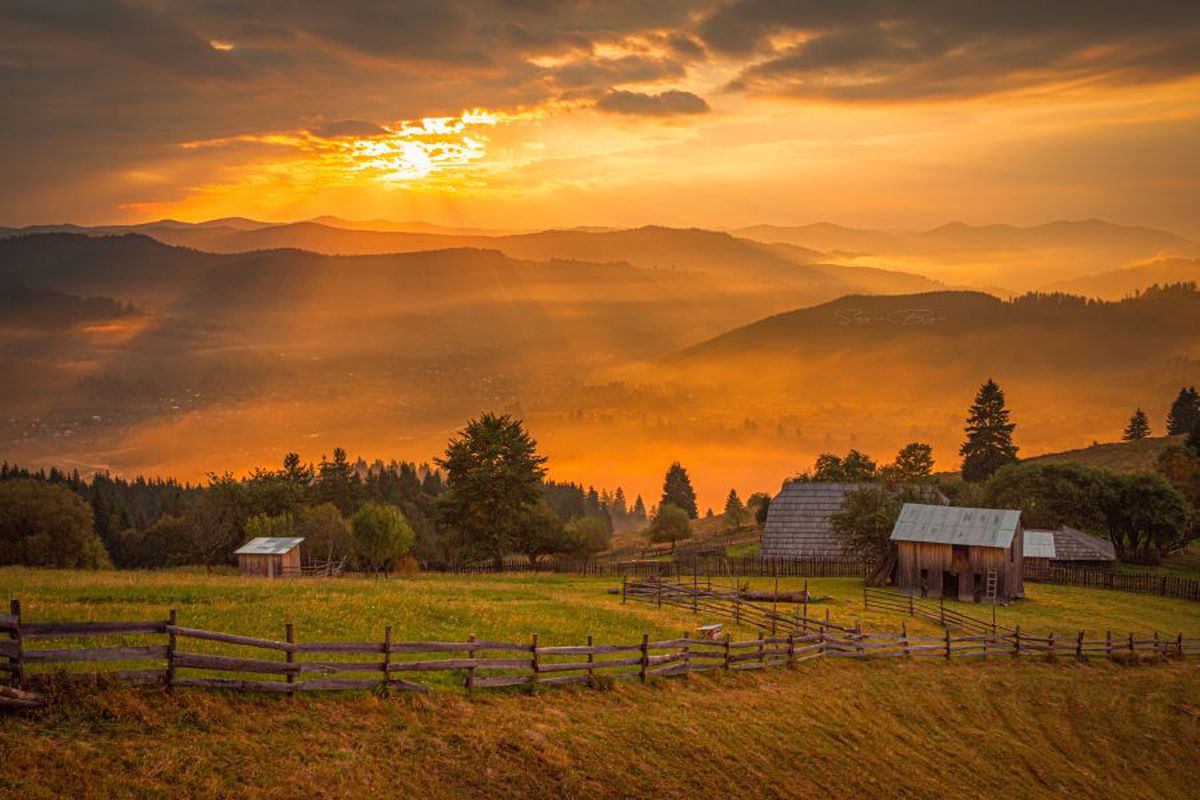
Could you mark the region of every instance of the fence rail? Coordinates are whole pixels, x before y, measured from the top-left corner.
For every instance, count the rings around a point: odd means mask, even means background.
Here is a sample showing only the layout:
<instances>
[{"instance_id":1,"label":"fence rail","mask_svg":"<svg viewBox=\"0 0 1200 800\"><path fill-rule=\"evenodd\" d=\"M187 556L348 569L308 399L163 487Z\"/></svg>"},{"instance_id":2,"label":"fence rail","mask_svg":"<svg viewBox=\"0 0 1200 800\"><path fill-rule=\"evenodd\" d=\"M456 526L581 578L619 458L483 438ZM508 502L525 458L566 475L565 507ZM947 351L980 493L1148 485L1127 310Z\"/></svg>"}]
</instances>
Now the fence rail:
<instances>
[{"instance_id":1,"label":"fence rail","mask_svg":"<svg viewBox=\"0 0 1200 800\"><path fill-rule=\"evenodd\" d=\"M864 606L869 609L873 607L885 610L900 612L935 623L945 628L956 628L971 632L996 634L1002 632L1010 634L1017 629L998 624L995 619L993 606L993 617L990 621L974 617L946 606L944 597L935 602L928 599L878 587L864 586Z\"/></svg>"},{"instance_id":2,"label":"fence rail","mask_svg":"<svg viewBox=\"0 0 1200 800\"><path fill-rule=\"evenodd\" d=\"M1123 573L1103 570L1056 566L1044 563L1026 562L1024 577L1026 581L1123 591L1200 601L1200 580L1171 575L1147 573Z\"/></svg>"},{"instance_id":3,"label":"fence rail","mask_svg":"<svg viewBox=\"0 0 1200 800\"><path fill-rule=\"evenodd\" d=\"M434 687L420 681L423 676L450 672L467 691L517 686L592 684L601 679L640 681L710 671L735 671L787 666L818 658L880 659L893 657L957 659L981 657L1064 657L1082 660L1099 657L1122 660L1180 658L1200 655L1200 637L1133 634L1088 639L1083 630L1072 636L1032 636L1014 628L1011 632L934 636L910 636L905 625L899 633L869 633L802 617L798 626L768 634L765 626L797 621L794 615L767 616L770 610L731 598L715 598L737 602L741 620L761 628L758 637L742 641L694 638L688 632L679 638L653 640L645 633L639 642L608 644L542 644L536 634L527 642L483 641L471 636L465 641L393 641L389 625L380 641L299 642L290 623L281 641L177 625L174 609L166 621L30 623L23 620L16 600L3 623L10 638L0 650L0 668L14 685L36 685L62 666L102 662L123 668L94 673L132 684L203 688L291 695L302 692L360 690L430 692ZM87 640L108 636L166 637L150 644L92 647ZM25 649L24 638L80 639L84 646ZM700 599L667 584L660 587L664 604ZM202 641L239 649L235 652L200 652L195 646ZM641 586L630 593L626 596L646 600ZM712 613L723 607L718 603L703 610Z\"/></svg>"},{"instance_id":4,"label":"fence rail","mask_svg":"<svg viewBox=\"0 0 1200 800\"><path fill-rule=\"evenodd\" d=\"M504 572L546 572L605 577L683 577L695 574L734 577L862 577L866 571L862 561L841 559L702 556L694 554L676 553L677 557L659 560L605 560L556 557L538 559L536 565L525 558L508 557L497 561L459 563L430 561L421 562L424 571L460 574L482 574Z\"/></svg>"}]
</instances>

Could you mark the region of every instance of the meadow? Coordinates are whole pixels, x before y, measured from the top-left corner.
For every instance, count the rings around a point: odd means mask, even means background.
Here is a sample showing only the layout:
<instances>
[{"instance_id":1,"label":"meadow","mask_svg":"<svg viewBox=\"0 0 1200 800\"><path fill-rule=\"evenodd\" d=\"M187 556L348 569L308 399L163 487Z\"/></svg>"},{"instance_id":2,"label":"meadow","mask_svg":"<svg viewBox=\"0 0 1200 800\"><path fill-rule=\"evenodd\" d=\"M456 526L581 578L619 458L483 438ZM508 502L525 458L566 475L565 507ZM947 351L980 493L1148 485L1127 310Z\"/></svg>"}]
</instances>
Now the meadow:
<instances>
[{"instance_id":1,"label":"meadow","mask_svg":"<svg viewBox=\"0 0 1200 800\"><path fill-rule=\"evenodd\" d=\"M180 796L269 798L363 796L369 793L418 797L662 797L717 792L729 796L940 796L971 785L980 796L1188 797L1200 772L1200 662L1153 663L1134 668L1102 660L805 662L795 668L624 684L475 693L456 691L449 672L429 682L440 691L386 697L367 691L291 698L52 682L45 711L29 716L0 718L0 797L179 797ZM620 579L543 575L419 576L268 581L202 571L118 572L0 569L0 593L21 598L28 621L161 619L177 608L180 624L279 639L287 621L295 624L298 640L380 640L383 625L392 624L394 640L483 638L544 643L637 642L644 631L653 638L677 636L703 622L723 621L736 639L754 636L727 621L620 600ZM999 621L1034 632L1103 628L1200 632L1200 604L1099 590L1028 584L1029 599L998 611ZM811 615L894 631L906 620L911 631L935 632L929 623L863 607L861 580L810 579ZM770 589L773 578L741 579L755 589ZM804 579L781 579L780 589L799 589ZM951 604L982 616L986 607Z\"/></svg>"},{"instance_id":2,"label":"meadow","mask_svg":"<svg viewBox=\"0 0 1200 800\"><path fill-rule=\"evenodd\" d=\"M286 623L294 624L298 641L381 640L384 626L391 625L393 640L464 640L472 633L482 639L526 642L536 632L542 644L579 644L591 634L597 643L636 643L644 632L655 638L670 638L704 623L722 622L734 636L753 637L754 629L672 608L627 602L608 591L620 587L621 579L541 574L469 575L421 574L412 577L266 580L195 570L135 571L64 571L0 567L0 597L20 597L27 621L165 619L169 609L176 608L180 625L282 640ZM1031 633L1150 632L1200 634L1200 604L1167 598L1112 591L1027 583L1025 600L995 609L997 622ZM910 630L936 632L937 627L893 612L864 607L862 581L854 578L780 578L779 589L793 591L807 585L813 598L808 615L847 625L861 624L864 631L895 631L906 621ZM774 586L774 578L714 578L713 587L728 591L736 584L769 591ZM983 619L991 619L991 606L947 601L947 606Z\"/></svg>"}]
</instances>

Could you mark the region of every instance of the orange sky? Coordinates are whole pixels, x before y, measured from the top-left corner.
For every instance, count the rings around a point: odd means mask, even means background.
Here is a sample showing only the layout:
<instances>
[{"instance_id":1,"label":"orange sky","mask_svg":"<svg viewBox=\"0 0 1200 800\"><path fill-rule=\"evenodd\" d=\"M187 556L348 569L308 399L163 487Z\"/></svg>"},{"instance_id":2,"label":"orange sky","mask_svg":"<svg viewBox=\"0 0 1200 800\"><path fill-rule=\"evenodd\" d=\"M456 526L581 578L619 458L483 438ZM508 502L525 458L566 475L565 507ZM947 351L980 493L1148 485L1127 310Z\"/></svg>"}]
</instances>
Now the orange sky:
<instances>
[{"instance_id":1,"label":"orange sky","mask_svg":"<svg viewBox=\"0 0 1200 800\"><path fill-rule=\"evenodd\" d=\"M1190 3L905 3L810 4L777 2L446 2L366 3L339 10L322 3L227 5L82 0L74 4L15 3L0 9L0 82L7 106L0 142L6 157L0 224L139 221L168 216L194 221L230 215L280 220L330 215L514 228L652 223L717 227L824 220L888 227L923 227L948 221L1034 223L1059 218L1102 217L1200 236L1200 12Z\"/></svg>"}]
</instances>

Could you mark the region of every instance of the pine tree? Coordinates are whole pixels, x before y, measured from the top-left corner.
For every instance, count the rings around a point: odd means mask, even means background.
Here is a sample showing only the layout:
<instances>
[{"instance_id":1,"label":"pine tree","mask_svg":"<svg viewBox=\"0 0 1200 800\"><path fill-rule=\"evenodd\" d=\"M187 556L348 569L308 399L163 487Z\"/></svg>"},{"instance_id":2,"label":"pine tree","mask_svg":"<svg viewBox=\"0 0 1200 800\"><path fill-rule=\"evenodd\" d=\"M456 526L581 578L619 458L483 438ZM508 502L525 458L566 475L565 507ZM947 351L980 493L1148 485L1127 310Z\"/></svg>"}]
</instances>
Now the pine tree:
<instances>
[{"instance_id":1,"label":"pine tree","mask_svg":"<svg viewBox=\"0 0 1200 800\"><path fill-rule=\"evenodd\" d=\"M638 522L645 522L647 518L647 514L645 504L641 495L639 493L635 500L632 515Z\"/></svg>"},{"instance_id":2,"label":"pine tree","mask_svg":"<svg viewBox=\"0 0 1200 800\"><path fill-rule=\"evenodd\" d=\"M1190 433L1200 416L1200 395L1195 386L1180 388L1178 396L1171 406L1166 422L1167 435L1177 435Z\"/></svg>"},{"instance_id":3,"label":"pine tree","mask_svg":"<svg viewBox=\"0 0 1200 800\"><path fill-rule=\"evenodd\" d=\"M738 495L735 489L731 489L725 504L723 514L723 527L729 531L737 531L747 523L748 513L745 506Z\"/></svg>"},{"instance_id":4,"label":"pine tree","mask_svg":"<svg viewBox=\"0 0 1200 800\"><path fill-rule=\"evenodd\" d=\"M698 515L696 496L686 469L678 462L674 462L669 468L664 479L663 493L659 505L673 505L687 512L689 519L696 519Z\"/></svg>"},{"instance_id":5,"label":"pine tree","mask_svg":"<svg viewBox=\"0 0 1200 800\"><path fill-rule=\"evenodd\" d=\"M1011 438L1016 425L1010 422L1003 390L990 378L979 390L969 412L966 428L967 439L959 450L963 457L962 476L965 481L976 482L985 480L1003 465L1017 461L1018 449Z\"/></svg>"},{"instance_id":6,"label":"pine tree","mask_svg":"<svg viewBox=\"0 0 1200 800\"><path fill-rule=\"evenodd\" d=\"M1129 441L1141 440L1149 436L1151 432L1148 417L1142 409L1138 407L1131 417L1123 433L1123 441Z\"/></svg>"},{"instance_id":7,"label":"pine tree","mask_svg":"<svg viewBox=\"0 0 1200 800\"><path fill-rule=\"evenodd\" d=\"M626 498L622 487L618 486L613 496L612 505L612 513L615 521L622 521L629 515Z\"/></svg>"}]
</instances>

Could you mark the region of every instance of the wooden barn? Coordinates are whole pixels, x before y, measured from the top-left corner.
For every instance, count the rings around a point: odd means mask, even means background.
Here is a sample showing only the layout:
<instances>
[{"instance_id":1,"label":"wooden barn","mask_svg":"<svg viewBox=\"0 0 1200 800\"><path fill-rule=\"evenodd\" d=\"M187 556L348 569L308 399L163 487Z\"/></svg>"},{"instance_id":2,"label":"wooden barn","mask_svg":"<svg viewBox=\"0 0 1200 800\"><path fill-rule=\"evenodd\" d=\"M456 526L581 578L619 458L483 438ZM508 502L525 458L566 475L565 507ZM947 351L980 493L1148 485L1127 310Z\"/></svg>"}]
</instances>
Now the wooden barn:
<instances>
[{"instance_id":1,"label":"wooden barn","mask_svg":"<svg viewBox=\"0 0 1200 800\"><path fill-rule=\"evenodd\" d=\"M1050 567L1084 567L1096 569L1110 568L1117 560L1113 542L1067 526L1052 530L1025 530L1024 549L1025 569L1028 574L1035 574Z\"/></svg>"},{"instance_id":2,"label":"wooden barn","mask_svg":"<svg viewBox=\"0 0 1200 800\"><path fill-rule=\"evenodd\" d=\"M896 585L904 591L922 596L955 598L969 602L992 601L1004 603L1023 596L1023 532L1020 512L1015 510L979 509L905 503L890 538L898 547Z\"/></svg>"},{"instance_id":3,"label":"wooden barn","mask_svg":"<svg viewBox=\"0 0 1200 800\"><path fill-rule=\"evenodd\" d=\"M273 578L299 576L301 572L301 557L300 544L305 540L301 537L257 537L249 541L236 551L240 573L244 576L253 576Z\"/></svg>"}]
</instances>

